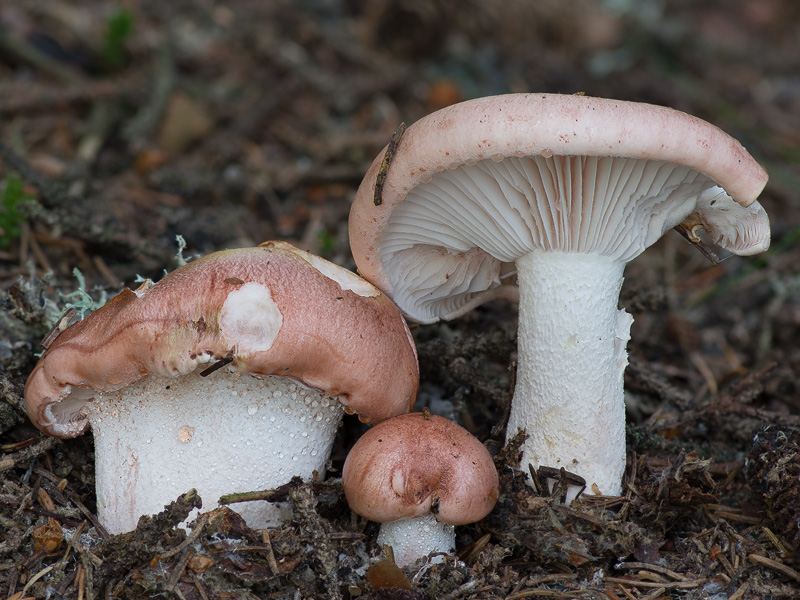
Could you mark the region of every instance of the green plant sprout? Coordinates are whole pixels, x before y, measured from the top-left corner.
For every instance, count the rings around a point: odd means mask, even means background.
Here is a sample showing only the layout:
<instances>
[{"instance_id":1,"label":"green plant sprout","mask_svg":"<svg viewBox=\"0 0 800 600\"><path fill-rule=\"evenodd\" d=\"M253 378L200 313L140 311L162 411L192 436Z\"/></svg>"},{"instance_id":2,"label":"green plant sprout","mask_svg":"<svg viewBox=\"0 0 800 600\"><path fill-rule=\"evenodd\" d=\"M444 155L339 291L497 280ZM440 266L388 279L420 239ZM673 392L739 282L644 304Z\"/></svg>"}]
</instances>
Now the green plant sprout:
<instances>
[{"instance_id":1,"label":"green plant sprout","mask_svg":"<svg viewBox=\"0 0 800 600\"><path fill-rule=\"evenodd\" d=\"M25 193L23 180L14 175L7 175L3 182L0 198L0 249L8 249L16 238L21 234L22 226L26 219L20 207L23 203L33 200L34 197Z\"/></svg>"},{"instance_id":2,"label":"green plant sprout","mask_svg":"<svg viewBox=\"0 0 800 600\"><path fill-rule=\"evenodd\" d=\"M111 70L121 67L124 61L124 46L126 42L133 30L134 22L134 17L132 13L125 9L118 9L108 20L106 26L105 38L101 51L102 60L106 67Z\"/></svg>"},{"instance_id":3,"label":"green plant sprout","mask_svg":"<svg viewBox=\"0 0 800 600\"><path fill-rule=\"evenodd\" d=\"M336 247L336 238L324 229L320 229L317 234L317 237L320 243L320 255L324 257L330 256L334 251Z\"/></svg>"}]
</instances>

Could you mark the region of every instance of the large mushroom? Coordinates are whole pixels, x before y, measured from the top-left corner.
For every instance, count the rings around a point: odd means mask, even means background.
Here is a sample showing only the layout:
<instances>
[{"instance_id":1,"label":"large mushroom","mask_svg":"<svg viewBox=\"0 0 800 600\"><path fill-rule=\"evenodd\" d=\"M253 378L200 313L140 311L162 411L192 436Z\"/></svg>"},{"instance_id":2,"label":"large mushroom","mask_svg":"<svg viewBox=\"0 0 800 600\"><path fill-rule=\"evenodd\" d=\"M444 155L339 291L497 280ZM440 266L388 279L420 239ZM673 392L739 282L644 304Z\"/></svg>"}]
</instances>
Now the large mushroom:
<instances>
[{"instance_id":1,"label":"large mushroom","mask_svg":"<svg viewBox=\"0 0 800 600\"><path fill-rule=\"evenodd\" d=\"M389 419L370 429L360 438L349 452L342 471L343 488L351 510L366 518L381 523L378 544L392 546L395 561L402 567L434 552L448 554L455 550L455 526L473 523L485 517L493 508L499 496L498 474L490 454L477 438L449 419L427 413L411 413Z\"/></svg>"},{"instance_id":2,"label":"large mushroom","mask_svg":"<svg viewBox=\"0 0 800 600\"><path fill-rule=\"evenodd\" d=\"M767 214L755 200L767 182L767 174L734 138L698 118L665 107L582 96L538 94L513 94L467 101L433 113L408 128L400 140L375 160L356 194L350 216L350 243L360 274L388 294L409 317L424 324L453 318L492 298L519 298L517 381L507 431L508 439L524 428L529 436L523 448L523 465L562 467L585 478L590 490L619 494L625 462L623 374L627 361L626 347L632 318L617 306L625 264L690 216L720 246L742 256L766 250L770 237Z\"/></svg>"},{"instance_id":3,"label":"large mushroom","mask_svg":"<svg viewBox=\"0 0 800 600\"><path fill-rule=\"evenodd\" d=\"M322 475L343 410L375 423L412 410L418 382L417 355L405 320L389 298L353 273L283 242L269 242L258 247L218 252L185 265L152 286L122 292L97 311L63 331L41 357L26 385L25 398L30 419L46 434L64 438L78 436L91 426L95 441L97 508L103 526L115 533L133 529L141 515L154 514L180 494L194 486L210 508L222 494L275 487L296 475L307 478L315 471ZM279 507L253 502L236 505L251 526L263 527L279 520Z\"/></svg>"}]
</instances>

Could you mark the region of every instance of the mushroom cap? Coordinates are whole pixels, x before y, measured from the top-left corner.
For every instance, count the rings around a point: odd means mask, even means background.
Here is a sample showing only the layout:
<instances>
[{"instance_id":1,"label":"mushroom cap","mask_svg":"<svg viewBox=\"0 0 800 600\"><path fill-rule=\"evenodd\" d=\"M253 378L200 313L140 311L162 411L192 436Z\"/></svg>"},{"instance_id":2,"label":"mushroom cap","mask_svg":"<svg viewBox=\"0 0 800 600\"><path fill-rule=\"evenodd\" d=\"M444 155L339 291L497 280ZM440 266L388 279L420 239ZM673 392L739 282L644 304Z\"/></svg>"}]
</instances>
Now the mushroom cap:
<instances>
[{"instance_id":1,"label":"mushroom cap","mask_svg":"<svg viewBox=\"0 0 800 600\"><path fill-rule=\"evenodd\" d=\"M461 525L480 520L492 510L499 494L498 475L491 456L479 440L454 422L440 416L410 413L387 420L368 430L356 443L348 454L342 473L345 494L352 511L377 523L417 517L433 511L439 521L446 524Z\"/></svg>"},{"instance_id":2,"label":"mushroom cap","mask_svg":"<svg viewBox=\"0 0 800 600\"><path fill-rule=\"evenodd\" d=\"M148 289L124 290L97 311L63 331L42 356L26 383L25 398L29 418L45 433L58 437L72 437L82 434L88 426L84 404L98 392L116 391L148 375L177 376L192 372L200 365L232 357L231 366L243 375L291 377L330 396L337 396L348 412L357 412L364 421L376 422L412 410L418 383L417 354L407 324L392 301L370 284L341 267L282 242L268 242L257 247L216 252L179 268Z\"/></svg>"},{"instance_id":3,"label":"mushroom cap","mask_svg":"<svg viewBox=\"0 0 800 600\"><path fill-rule=\"evenodd\" d=\"M361 275L391 296L408 316L422 323L451 318L492 297L502 296L513 261L535 250L594 253L628 262L694 211L703 192L718 185L740 207L750 207L767 182L767 173L737 141L706 121L666 107L583 96L544 94L511 94L467 101L432 113L407 128L393 154L381 192L381 202L375 206L375 185L385 155L382 151L372 164L355 197L349 223L351 249ZM706 205L704 222L725 223L727 228L714 236L716 241L738 240L728 249L741 255L762 250L769 242L769 222L758 203L745 217L751 224L745 227L709 215L716 209Z\"/></svg>"}]
</instances>

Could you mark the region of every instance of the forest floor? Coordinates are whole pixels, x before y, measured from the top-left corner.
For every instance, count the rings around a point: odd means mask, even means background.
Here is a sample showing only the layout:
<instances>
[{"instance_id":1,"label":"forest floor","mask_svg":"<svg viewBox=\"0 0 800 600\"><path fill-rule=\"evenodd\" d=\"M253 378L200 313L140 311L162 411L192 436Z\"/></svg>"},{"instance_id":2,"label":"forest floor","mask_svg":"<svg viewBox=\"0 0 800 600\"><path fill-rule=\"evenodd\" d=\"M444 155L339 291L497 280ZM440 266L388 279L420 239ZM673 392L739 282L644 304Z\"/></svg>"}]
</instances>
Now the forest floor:
<instances>
[{"instance_id":1,"label":"forest floor","mask_svg":"<svg viewBox=\"0 0 800 600\"><path fill-rule=\"evenodd\" d=\"M363 0L98 1L0 2L0 496L0 598L165 598L207 599L416 598L569 598L617 600L799 598L800 584L800 246L800 7L794 0L623 0L529 1ZM528 486L502 442L515 353L516 306L497 301L449 323L413 327L421 362L420 404L445 409L492 450L501 474L501 496L494 511L480 523L458 528L458 558L406 568L396 588L371 564L379 555L376 525L352 515L344 502L339 474L348 449L364 429L354 417L345 417L324 482L293 482L274 493L292 505L292 522L278 530L252 531L226 507L205 513L188 532L176 527L198 500L189 494L130 534L110 537L95 520L92 436L59 441L40 434L26 418L21 394L43 339L70 300L102 302L142 276L156 280L178 266L179 235L187 258L280 238L354 270L347 237L347 215L356 187L397 126L462 99L520 91L579 93L666 105L708 120L740 140L771 175L760 201L772 219L772 248L763 255L711 263L676 233L667 235L628 266L620 304L634 316L626 379L628 462L622 497L584 496L568 507Z\"/></svg>"}]
</instances>

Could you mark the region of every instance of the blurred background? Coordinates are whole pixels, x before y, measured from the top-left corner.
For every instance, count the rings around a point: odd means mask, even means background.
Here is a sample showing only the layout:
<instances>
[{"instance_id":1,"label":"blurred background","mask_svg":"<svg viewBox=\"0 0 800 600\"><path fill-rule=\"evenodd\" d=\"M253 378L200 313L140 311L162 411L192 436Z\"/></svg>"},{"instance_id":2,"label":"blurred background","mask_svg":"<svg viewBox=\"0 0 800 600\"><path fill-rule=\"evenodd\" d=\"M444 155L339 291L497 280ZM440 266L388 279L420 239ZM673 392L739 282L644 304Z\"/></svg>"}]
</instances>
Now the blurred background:
<instances>
[{"instance_id":1,"label":"blurred background","mask_svg":"<svg viewBox=\"0 0 800 600\"><path fill-rule=\"evenodd\" d=\"M42 338L69 301L101 302L142 276L157 279L186 259L220 249L281 238L352 269L346 228L350 201L367 168L401 122L409 124L440 107L475 97L514 92L580 93L669 106L703 118L737 138L768 171L771 179L760 200L772 219L772 250L761 256L729 259L715 266L675 233L668 235L628 266L621 304L635 316L626 381L630 453L653 456L649 474L673 462L683 448L723 466L710 474L721 487L716 504L741 507L761 500L741 472L755 433L763 424L800 425L800 245L800 4L795 0L199 0L46 1L0 2L0 398L0 442L8 453L38 436L22 417L20 395ZM454 322L414 328L422 364L421 402L453 416L497 452L503 433L491 429L504 413L514 356L515 307L497 302ZM45 452L51 469L60 466L91 509L91 442L75 440ZM506 549L520 565L565 560L521 542ZM333 475L362 426L345 425L332 465ZM32 484L26 463L4 472L23 491ZM595 539L594 556L614 553ZM0 556L0 566L17 564L12 555ZM730 594L741 589L727 574ZM668 539L672 521L657 534ZM4 515L18 510L9 500Z\"/></svg>"}]
</instances>

